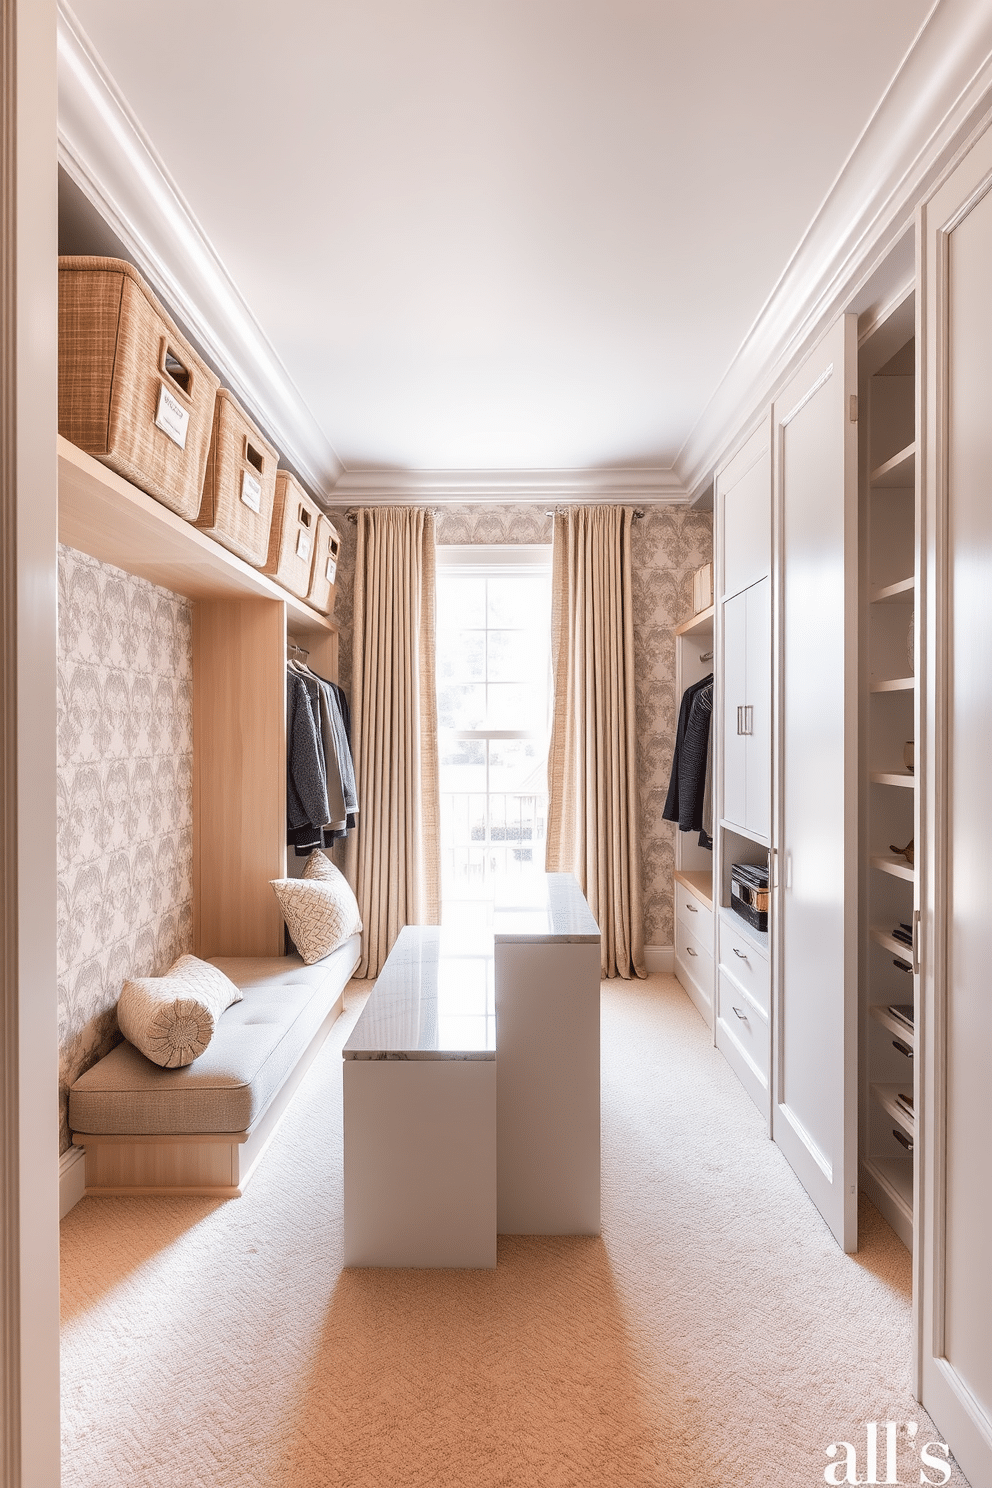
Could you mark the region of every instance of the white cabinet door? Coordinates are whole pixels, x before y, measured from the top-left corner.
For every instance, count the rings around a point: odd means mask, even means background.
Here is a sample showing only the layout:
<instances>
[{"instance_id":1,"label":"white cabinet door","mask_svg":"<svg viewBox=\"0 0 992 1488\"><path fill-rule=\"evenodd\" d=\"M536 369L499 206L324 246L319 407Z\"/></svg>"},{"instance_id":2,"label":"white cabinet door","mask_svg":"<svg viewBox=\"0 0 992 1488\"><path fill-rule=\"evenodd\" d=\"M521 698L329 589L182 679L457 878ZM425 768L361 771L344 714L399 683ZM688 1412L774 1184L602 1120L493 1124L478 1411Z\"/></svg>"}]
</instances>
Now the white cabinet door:
<instances>
[{"instance_id":1,"label":"white cabinet door","mask_svg":"<svg viewBox=\"0 0 992 1488\"><path fill-rule=\"evenodd\" d=\"M857 493L856 356L856 316L842 316L776 402L773 414L780 530L782 643L778 677L781 781L779 832L783 860L775 921L779 942L771 1132L839 1242L850 1252L857 1244L857 921L858 895Z\"/></svg>"},{"instance_id":2,"label":"white cabinet door","mask_svg":"<svg viewBox=\"0 0 992 1488\"><path fill-rule=\"evenodd\" d=\"M771 671L770 630L770 580L765 578L723 604L723 818L729 823L768 839L770 831Z\"/></svg>"},{"instance_id":3,"label":"white cabinet door","mask_svg":"<svg viewBox=\"0 0 992 1488\"><path fill-rule=\"evenodd\" d=\"M769 574L771 565L771 456L768 424L766 420L740 453L719 477L723 541L722 594L729 597L741 592Z\"/></svg>"},{"instance_id":4,"label":"white cabinet door","mask_svg":"<svg viewBox=\"0 0 992 1488\"><path fill-rule=\"evenodd\" d=\"M747 589L742 597L746 602L746 777L746 804L744 824L747 829L766 838L770 838L771 816L771 628L770 580L766 578Z\"/></svg>"},{"instance_id":5,"label":"white cabinet door","mask_svg":"<svg viewBox=\"0 0 992 1488\"><path fill-rule=\"evenodd\" d=\"M922 676L927 714L923 751L918 751L925 811L922 874L922 1033L924 1080L917 1126L922 1292L919 1314L922 1400L972 1485L992 1485L992 1291L988 1278L992 1235L992 1082L989 1077L992 1022L989 971L992 961L992 775L989 764L992 736L992 421L989 408L992 383L992 134L986 133L924 210L926 364L924 371L927 613L931 616Z\"/></svg>"},{"instance_id":6,"label":"white cabinet door","mask_svg":"<svg viewBox=\"0 0 992 1488\"><path fill-rule=\"evenodd\" d=\"M743 711L747 703L747 600L745 592L724 603L723 610L723 815L726 820L740 827L745 827L747 809L746 776L747 738L743 731Z\"/></svg>"}]
</instances>

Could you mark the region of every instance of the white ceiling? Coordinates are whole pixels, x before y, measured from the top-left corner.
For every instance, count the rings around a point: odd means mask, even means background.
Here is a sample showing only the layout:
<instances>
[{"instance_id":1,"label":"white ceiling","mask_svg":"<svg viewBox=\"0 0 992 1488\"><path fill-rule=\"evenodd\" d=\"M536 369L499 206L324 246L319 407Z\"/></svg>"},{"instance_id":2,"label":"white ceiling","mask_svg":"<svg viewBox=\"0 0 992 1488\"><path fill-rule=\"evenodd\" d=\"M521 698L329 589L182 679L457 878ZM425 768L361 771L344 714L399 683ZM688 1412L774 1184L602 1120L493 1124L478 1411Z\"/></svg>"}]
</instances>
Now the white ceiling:
<instances>
[{"instance_id":1,"label":"white ceiling","mask_svg":"<svg viewBox=\"0 0 992 1488\"><path fill-rule=\"evenodd\" d=\"M488 470L671 467L913 41L932 0L502 0L169 0L74 0L74 11L347 469Z\"/></svg>"}]
</instances>

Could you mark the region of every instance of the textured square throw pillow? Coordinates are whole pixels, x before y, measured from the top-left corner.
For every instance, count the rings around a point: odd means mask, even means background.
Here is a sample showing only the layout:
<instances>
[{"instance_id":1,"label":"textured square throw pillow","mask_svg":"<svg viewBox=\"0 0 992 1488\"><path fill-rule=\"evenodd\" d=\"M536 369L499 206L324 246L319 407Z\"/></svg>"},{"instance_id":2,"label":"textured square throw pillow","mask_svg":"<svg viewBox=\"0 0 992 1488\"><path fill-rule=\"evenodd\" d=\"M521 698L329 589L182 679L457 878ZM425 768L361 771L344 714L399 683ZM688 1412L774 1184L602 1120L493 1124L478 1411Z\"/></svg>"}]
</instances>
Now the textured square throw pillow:
<instances>
[{"instance_id":1,"label":"textured square throw pillow","mask_svg":"<svg viewBox=\"0 0 992 1488\"><path fill-rule=\"evenodd\" d=\"M291 937L305 963L310 965L328 955L352 935L361 931L362 927L357 900L343 875L325 857L324 862L329 873L320 877L287 878L271 881ZM316 853L308 861L308 869Z\"/></svg>"},{"instance_id":2,"label":"textured square throw pillow","mask_svg":"<svg viewBox=\"0 0 992 1488\"><path fill-rule=\"evenodd\" d=\"M118 1023L123 1036L154 1063L170 1068L186 1066L206 1050L222 1013L229 1005L242 999L241 990L217 968L191 955L182 955L162 977L129 979L124 984L117 1008Z\"/></svg>"}]
</instances>

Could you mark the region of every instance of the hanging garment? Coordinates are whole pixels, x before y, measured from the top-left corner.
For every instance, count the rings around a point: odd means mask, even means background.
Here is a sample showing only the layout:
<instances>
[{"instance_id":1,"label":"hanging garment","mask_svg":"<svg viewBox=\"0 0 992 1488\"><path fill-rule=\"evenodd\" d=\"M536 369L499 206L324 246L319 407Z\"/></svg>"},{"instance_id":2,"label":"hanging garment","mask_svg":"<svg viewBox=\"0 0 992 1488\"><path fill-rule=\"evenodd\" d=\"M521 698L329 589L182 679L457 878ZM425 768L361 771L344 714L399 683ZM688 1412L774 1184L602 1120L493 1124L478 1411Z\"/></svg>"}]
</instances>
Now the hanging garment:
<instances>
[{"instance_id":1,"label":"hanging garment","mask_svg":"<svg viewBox=\"0 0 992 1488\"><path fill-rule=\"evenodd\" d=\"M713 806L712 773L713 739L714 731L711 718L706 752L705 781L703 795L702 826L699 834L698 845L712 851L713 841Z\"/></svg>"},{"instance_id":2,"label":"hanging garment","mask_svg":"<svg viewBox=\"0 0 992 1488\"><path fill-rule=\"evenodd\" d=\"M692 830L691 824L683 827L682 821L680 780L683 768L683 755L687 729L696 695L708 685L712 689L713 677L712 673L685 689L680 707L669 788L662 814L663 819L679 822L681 830ZM702 769L705 775L706 738L703 742ZM709 716L712 711L712 691L710 693ZM700 808L702 801L702 791L700 791ZM696 830L700 830L701 820Z\"/></svg>"},{"instance_id":3,"label":"hanging garment","mask_svg":"<svg viewBox=\"0 0 992 1488\"><path fill-rule=\"evenodd\" d=\"M350 742L350 715L345 693L337 684L327 683L336 712L335 719L335 735L346 811L348 815L348 827L354 827L359 810L359 805L354 765Z\"/></svg>"},{"instance_id":4,"label":"hanging garment","mask_svg":"<svg viewBox=\"0 0 992 1488\"><path fill-rule=\"evenodd\" d=\"M322 745L324 753L325 771L327 781L329 818L326 829L335 833L345 831L347 815L342 783L338 743L335 732L336 718L332 717L332 713L337 714L336 704L330 693L330 685L318 680L318 695Z\"/></svg>"},{"instance_id":5,"label":"hanging garment","mask_svg":"<svg viewBox=\"0 0 992 1488\"><path fill-rule=\"evenodd\" d=\"M329 820L326 777L318 720L304 678L289 667L287 674L287 823L290 832L323 827Z\"/></svg>"},{"instance_id":6,"label":"hanging garment","mask_svg":"<svg viewBox=\"0 0 992 1488\"><path fill-rule=\"evenodd\" d=\"M294 775L300 764L293 759L291 734L287 773L288 791L287 842L295 848L297 857L306 855L315 847L329 847L356 825L358 807L354 768L349 741L347 700L342 689L316 674L300 662L290 661L287 667L287 690L296 698L299 708L301 693L305 696L313 722L326 796L326 808L317 792L301 789ZM311 737L301 712L298 728L304 748L304 771L311 770ZM292 802L289 790L290 783L296 793L296 803Z\"/></svg>"},{"instance_id":7,"label":"hanging garment","mask_svg":"<svg viewBox=\"0 0 992 1488\"><path fill-rule=\"evenodd\" d=\"M695 692L692 702L680 759L678 789L679 801L678 821L681 832L700 831L703 825L703 805L705 793L706 765L712 715L713 685L710 681Z\"/></svg>"}]
</instances>

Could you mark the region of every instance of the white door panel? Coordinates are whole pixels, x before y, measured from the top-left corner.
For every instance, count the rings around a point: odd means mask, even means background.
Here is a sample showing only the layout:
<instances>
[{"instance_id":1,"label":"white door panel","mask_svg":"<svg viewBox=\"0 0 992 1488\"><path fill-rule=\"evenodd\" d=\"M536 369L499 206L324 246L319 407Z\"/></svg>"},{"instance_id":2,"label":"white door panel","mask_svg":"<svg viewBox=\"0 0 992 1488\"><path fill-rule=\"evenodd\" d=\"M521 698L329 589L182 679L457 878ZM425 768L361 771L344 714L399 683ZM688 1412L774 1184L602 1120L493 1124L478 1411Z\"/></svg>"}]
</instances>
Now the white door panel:
<instances>
[{"instance_id":1,"label":"white door panel","mask_svg":"<svg viewBox=\"0 0 992 1488\"><path fill-rule=\"evenodd\" d=\"M724 708L723 777L723 815L726 820L744 827L746 816L746 755L747 737L742 733L743 709L747 703L747 595L742 593L725 603L723 620Z\"/></svg>"},{"instance_id":2,"label":"white door panel","mask_svg":"<svg viewBox=\"0 0 992 1488\"><path fill-rule=\"evenodd\" d=\"M856 387L856 317L840 319L778 401L774 409L782 572L782 643L779 678L781 746L780 837L785 866L778 901L779 963L772 1133L839 1242L849 1251L857 1247L857 1215L857 425L851 418L851 395Z\"/></svg>"},{"instance_id":3,"label":"white door panel","mask_svg":"<svg viewBox=\"0 0 992 1488\"><path fill-rule=\"evenodd\" d=\"M746 801L745 826L768 839L771 828L771 630L770 580L766 578L746 590L747 702L748 707L747 724L750 731L746 743Z\"/></svg>"},{"instance_id":4,"label":"white door panel","mask_svg":"<svg viewBox=\"0 0 992 1488\"><path fill-rule=\"evenodd\" d=\"M741 477L723 492L724 594L731 597L751 586L770 573L771 514L770 510L771 490L770 467L766 425L764 450L760 456Z\"/></svg>"},{"instance_id":5,"label":"white door panel","mask_svg":"<svg viewBox=\"0 0 992 1488\"><path fill-rule=\"evenodd\" d=\"M992 422L989 411L992 382L992 194L992 138L986 133L925 210L925 346L927 594L932 595L925 664L927 721L922 780L928 867L921 884L926 927L922 956L924 1079L918 1134L920 1140L922 1296L920 1326L922 1399L975 1488L992 1486L992 1295L988 1262L992 1229L992 1083L989 1078L992 1023L989 971L992 961L992 780L989 763L992 734Z\"/></svg>"}]
</instances>

